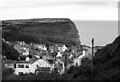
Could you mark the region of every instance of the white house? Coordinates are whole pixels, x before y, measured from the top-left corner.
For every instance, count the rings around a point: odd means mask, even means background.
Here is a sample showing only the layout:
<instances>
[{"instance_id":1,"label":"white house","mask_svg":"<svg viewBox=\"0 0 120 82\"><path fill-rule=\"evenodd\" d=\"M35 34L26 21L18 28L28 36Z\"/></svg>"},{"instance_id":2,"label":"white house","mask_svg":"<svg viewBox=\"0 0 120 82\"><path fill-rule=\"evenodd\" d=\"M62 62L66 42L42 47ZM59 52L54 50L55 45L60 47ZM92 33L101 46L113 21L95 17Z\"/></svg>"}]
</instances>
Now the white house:
<instances>
[{"instance_id":1,"label":"white house","mask_svg":"<svg viewBox=\"0 0 120 82\"><path fill-rule=\"evenodd\" d=\"M68 58L72 59L73 55L72 53L71 53Z\"/></svg>"},{"instance_id":2,"label":"white house","mask_svg":"<svg viewBox=\"0 0 120 82\"><path fill-rule=\"evenodd\" d=\"M56 57L62 57L62 54L59 52L58 51Z\"/></svg>"},{"instance_id":3,"label":"white house","mask_svg":"<svg viewBox=\"0 0 120 82\"><path fill-rule=\"evenodd\" d=\"M45 50L46 52L47 49L45 45L41 44L37 44L36 46L38 49Z\"/></svg>"},{"instance_id":4,"label":"white house","mask_svg":"<svg viewBox=\"0 0 120 82\"><path fill-rule=\"evenodd\" d=\"M30 58L28 57L27 56L25 60L27 61L30 61Z\"/></svg>"},{"instance_id":5,"label":"white house","mask_svg":"<svg viewBox=\"0 0 120 82\"><path fill-rule=\"evenodd\" d=\"M29 55L29 51L27 50L23 52L22 51L23 56L28 56Z\"/></svg>"},{"instance_id":6,"label":"white house","mask_svg":"<svg viewBox=\"0 0 120 82\"><path fill-rule=\"evenodd\" d=\"M58 73L63 74L65 73L65 66L64 61L60 60L62 59L57 59L56 64L55 64L58 70Z\"/></svg>"},{"instance_id":7,"label":"white house","mask_svg":"<svg viewBox=\"0 0 120 82\"><path fill-rule=\"evenodd\" d=\"M3 62L3 64L6 68L10 68L14 69L14 64L17 62L13 60L7 60Z\"/></svg>"},{"instance_id":8,"label":"white house","mask_svg":"<svg viewBox=\"0 0 120 82\"><path fill-rule=\"evenodd\" d=\"M65 52L67 49L68 48L64 45L62 47L60 46L59 45L58 49L60 52Z\"/></svg>"},{"instance_id":9,"label":"white house","mask_svg":"<svg viewBox=\"0 0 120 82\"><path fill-rule=\"evenodd\" d=\"M36 73L37 68L39 67L44 68L42 67L46 68L50 68L50 72L51 71L54 69L54 65L52 60L48 59L50 60L46 59L43 58L44 59L42 59L42 58L34 61L20 61L16 63L16 66L14 74L18 75L21 74L34 73Z\"/></svg>"},{"instance_id":10,"label":"white house","mask_svg":"<svg viewBox=\"0 0 120 82\"><path fill-rule=\"evenodd\" d=\"M34 68L31 64L31 62L27 61L20 61L19 63L18 61L15 65L15 69L14 74L18 75L21 74L34 73L35 73L35 66Z\"/></svg>"},{"instance_id":11,"label":"white house","mask_svg":"<svg viewBox=\"0 0 120 82\"><path fill-rule=\"evenodd\" d=\"M86 54L84 50L83 53L83 54L78 57L74 59L74 66L80 66L81 65L81 61L85 56Z\"/></svg>"},{"instance_id":12,"label":"white house","mask_svg":"<svg viewBox=\"0 0 120 82\"><path fill-rule=\"evenodd\" d=\"M51 72L54 67L53 62L53 61L52 60L48 59L50 60L47 59L40 59L38 60L32 64L33 66L42 67L50 67L51 68ZM51 61L52 61L52 63L50 62Z\"/></svg>"},{"instance_id":13,"label":"white house","mask_svg":"<svg viewBox=\"0 0 120 82\"><path fill-rule=\"evenodd\" d=\"M31 48L27 48L23 46L18 45L20 44L15 44L14 47L18 52L25 56L29 55L29 49Z\"/></svg>"}]
</instances>

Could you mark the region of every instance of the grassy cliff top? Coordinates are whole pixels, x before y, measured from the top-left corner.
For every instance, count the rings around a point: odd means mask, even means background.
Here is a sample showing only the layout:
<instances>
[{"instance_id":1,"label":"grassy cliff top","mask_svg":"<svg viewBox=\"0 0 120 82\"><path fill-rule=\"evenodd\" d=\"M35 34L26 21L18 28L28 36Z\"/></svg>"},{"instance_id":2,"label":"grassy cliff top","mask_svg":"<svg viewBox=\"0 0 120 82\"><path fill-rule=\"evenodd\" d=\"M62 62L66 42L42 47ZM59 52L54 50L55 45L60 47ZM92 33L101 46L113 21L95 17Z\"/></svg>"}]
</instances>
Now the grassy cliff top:
<instances>
[{"instance_id":1,"label":"grassy cliff top","mask_svg":"<svg viewBox=\"0 0 120 82\"><path fill-rule=\"evenodd\" d=\"M8 20L2 21L3 33L3 37L9 41L21 40L25 40L28 38L22 38L24 37L28 37L29 39L29 41L33 39L39 42L51 42L55 43L57 42L66 44L70 44L70 45L72 44L77 45L75 44L80 44L78 31L75 25L70 19L64 18L45 18L41 19L32 19L16 20Z\"/></svg>"}]
</instances>

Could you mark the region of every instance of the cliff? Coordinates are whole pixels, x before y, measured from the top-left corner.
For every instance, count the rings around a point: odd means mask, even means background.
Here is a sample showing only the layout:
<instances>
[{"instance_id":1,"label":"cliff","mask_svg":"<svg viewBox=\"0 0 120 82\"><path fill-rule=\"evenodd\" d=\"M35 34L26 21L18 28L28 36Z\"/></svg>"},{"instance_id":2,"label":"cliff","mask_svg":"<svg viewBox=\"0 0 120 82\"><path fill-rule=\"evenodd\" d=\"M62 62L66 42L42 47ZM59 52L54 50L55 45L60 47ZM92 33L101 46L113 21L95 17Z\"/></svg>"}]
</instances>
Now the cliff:
<instances>
[{"instance_id":1,"label":"cliff","mask_svg":"<svg viewBox=\"0 0 120 82\"><path fill-rule=\"evenodd\" d=\"M47 18L43 19L35 19L19 20L8 20L2 21L2 28L3 26L2 33L3 31L2 36L2 37L9 41L23 40L27 42L33 41L37 42L50 43L62 43L70 45L73 45L80 44L78 31L75 25L70 19L62 18L54 18L48 19L50 18Z\"/></svg>"}]
</instances>

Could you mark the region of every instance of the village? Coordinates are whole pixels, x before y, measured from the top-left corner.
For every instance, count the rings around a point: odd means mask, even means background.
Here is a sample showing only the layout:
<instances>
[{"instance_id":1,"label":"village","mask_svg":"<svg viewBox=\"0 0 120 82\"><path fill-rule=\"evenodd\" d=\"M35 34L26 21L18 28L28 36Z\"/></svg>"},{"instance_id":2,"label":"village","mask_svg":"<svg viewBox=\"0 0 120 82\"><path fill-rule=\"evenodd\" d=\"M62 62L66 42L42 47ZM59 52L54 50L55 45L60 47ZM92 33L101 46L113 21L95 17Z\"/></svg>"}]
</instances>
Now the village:
<instances>
[{"instance_id":1,"label":"village","mask_svg":"<svg viewBox=\"0 0 120 82\"><path fill-rule=\"evenodd\" d=\"M3 62L2 60L4 67L13 69L15 75L26 74L33 73L31 74L36 74L40 72L50 72L48 73L56 72L60 74L64 74L71 66L80 66L82 63L82 59L87 58L91 60L91 47L83 45L82 48L79 46L69 46L69 47L64 44L60 43L55 43L49 46L49 47L44 44L32 43L28 44L23 41L10 42L6 41L3 38L3 41L7 43L9 45L14 47L14 49L18 51L20 55L20 57L18 57L18 60L8 60L4 55L3 60L4 58ZM94 50L94 53L98 51Z\"/></svg>"}]
</instances>

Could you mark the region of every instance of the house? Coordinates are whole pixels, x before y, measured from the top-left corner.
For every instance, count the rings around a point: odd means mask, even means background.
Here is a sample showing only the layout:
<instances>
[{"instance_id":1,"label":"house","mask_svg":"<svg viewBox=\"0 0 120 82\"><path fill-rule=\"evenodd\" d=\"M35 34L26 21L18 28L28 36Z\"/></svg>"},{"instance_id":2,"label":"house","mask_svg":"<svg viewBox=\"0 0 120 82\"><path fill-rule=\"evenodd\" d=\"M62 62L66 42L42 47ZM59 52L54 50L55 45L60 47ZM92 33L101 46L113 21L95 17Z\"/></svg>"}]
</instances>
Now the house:
<instances>
[{"instance_id":1,"label":"house","mask_svg":"<svg viewBox=\"0 0 120 82\"><path fill-rule=\"evenodd\" d=\"M21 46L17 44L15 44L14 46L14 50L15 49L21 54L25 56L29 55L29 49L31 48L28 48Z\"/></svg>"},{"instance_id":2,"label":"house","mask_svg":"<svg viewBox=\"0 0 120 82\"><path fill-rule=\"evenodd\" d=\"M90 48L90 46L88 46L85 44L80 46L83 48L81 49L85 50L89 50Z\"/></svg>"},{"instance_id":3,"label":"house","mask_svg":"<svg viewBox=\"0 0 120 82\"><path fill-rule=\"evenodd\" d=\"M3 64L6 68L10 68L14 69L14 64L17 62L13 60L7 60L6 61L5 60Z\"/></svg>"},{"instance_id":4,"label":"house","mask_svg":"<svg viewBox=\"0 0 120 82\"><path fill-rule=\"evenodd\" d=\"M55 68L57 68L58 72L58 73L62 74L66 73L64 72L71 67L73 62L68 58L65 59L64 57L60 58L57 58L55 64Z\"/></svg>"},{"instance_id":5,"label":"house","mask_svg":"<svg viewBox=\"0 0 120 82\"><path fill-rule=\"evenodd\" d=\"M68 69L72 66L73 62L70 58L66 57L68 58L62 57L61 59L64 63L66 67L66 69Z\"/></svg>"},{"instance_id":6,"label":"house","mask_svg":"<svg viewBox=\"0 0 120 82\"><path fill-rule=\"evenodd\" d=\"M82 54L82 52L80 46L69 46L68 49L67 53L68 51L69 53L69 58L75 58Z\"/></svg>"},{"instance_id":7,"label":"house","mask_svg":"<svg viewBox=\"0 0 120 82\"><path fill-rule=\"evenodd\" d=\"M30 58L28 57L26 57L25 61L30 61Z\"/></svg>"},{"instance_id":8,"label":"house","mask_svg":"<svg viewBox=\"0 0 120 82\"><path fill-rule=\"evenodd\" d=\"M64 52L68 49L67 48L64 44L57 43L56 45L55 43L55 48L60 52Z\"/></svg>"},{"instance_id":9,"label":"house","mask_svg":"<svg viewBox=\"0 0 120 82\"><path fill-rule=\"evenodd\" d=\"M80 66L81 64L81 62L83 58L87 58L87 59L91 60L92 56L91 49L87 50L83 50L83 54L78 57L74 59L74 66ZM94 57L94 54L93 55Z\"/></svg>"},{"instance_id":10,"label":"house","mask_svg":"<svg viewBox=\"0 0 120 82\"><path fill-rule=\"evenodd\" d=\"M60 74L63 74L64 72L64 63L56 62L55 61L55 66L54 71L56 71Z\"/></svg>"},{"instance_id":11,"label":"house","mask_svg":"<svg viewBox=\"0 0 120 82\"><path fill-rule=\"evenodd\" d=\"M45 45L43 44L37 44L36 47L41 50L45 50L46 52L47 49Z\"/></svg>"},{"instance_id":12,"label":"house","mask_svg":"<svg viewBox=\"0 0 120 82\"><path fill-rule=\"evenodd\" d=\"M58 50L55 50L55 46L51 45L50 44L49 49L50 53L52 53L56 51Z\"/></svg>"},{"instance_id":13,"label":"house","mask_svg":"<svg viewBox=\"0 0 120 82\"><path fill-rule=\"evenodd\" d=\"M62 57L62 54L59 52L58 51L56 57Z\"/></svg>"},{"instance_id":14,"label":"house","mask_svg":"<svg viewBox=\"0 0 120 82\"><path fill-rule=\"evenodd\" d=\"M73 54L71 52L68 56L68 58L72 59L73 58Z\"/></svg>"},{"instance_id":15,"label":"house","mask_svg":"<svg viewBox=\"0 0 120 82\"><path fill-rule=\"evenodd\" d=\"M55 68L57 69L58 73L63 74L65 73L65 65L63 60L62 62L62 60L57 58L57 61L55 63Z\"/></svg>"},{"instance_id":16,"label":"house","mask_svg":"<svg viewBox=\"0 0 120 82\"><path fill-rule=\"evenodd\" d=\"M34 74L39 71L41 71L37 69L39 68L40 70L40 67L42 71L43 69L41 68L46 68L44 69L49 68L49 71L53 71L54 69L54 64L52 59L48 59L40 57L40 59L37 58L33 60L32 58L30 61L19 61L14 65L16 66L14 74L18 75L21 74L34 73Z\"/></svg>"},{"instance_id":17,"label":"house","mask_svg":"<svg viewBox=\"0 0 120 82\"><path fill-rule=\"evenodd\" d=\"M80 66L81 64L81 60L86 57L88 57L86 55L86 51L83 50L83 54L78 57L74 59L74 66Z\"/></svg>"},{"instance_id":18,"label":"house","mask_svg":"<svg viewBox=\"0 0 120 82\"><path fill-rule=\"evenodd\" d=\"M77 51L77 46L71 46L71 51L72 53L76 53Z\"/></svg>"},{"instance_id":19,"label":"house","mask_svg":"<svg viewBox=\"0 0 120 82\"><path fill-rule=\"evenodd\" d=\"M39 67L50 67L51 68L51 72L52 70L54 67L53 63L54 65L53 59L49 59L44 57L40 57L40 59L39 59L32 64L33 65L35 65Z\"/></svg>"},{"instance_id":20,"label":"house","mask_svg":"<svg viewBox=\"0 0 120 82\"><path fill-rule=\"evenodd\" d=\"M20 54L21 52L21 47L17 44L15 44L14 46L14 50L15 48Z\"/></svg>"},{"instance_id":21,"label":"house","mask_svg":"<svg viewBox=\"0 0 120 82\"><path fill-rule=\"evenodd\" d=\"M103 46L95 46L94 49L96 55L101 49L102 51Z\"/></svg>"},{"instance_id":22,"label":"house","mask_svg":"<svg viewBox=\"0 0 120 82\"><path fill-rule=\"evenodd\" d=\"M52 59L48 59L42 58L44 59L40 59L33 64L36 65L37 65L38 69L37 67L36 72L40 72L38 71L43 72L49 72L49 73L53 71L54 71L54 60Z\"/></svg>"},{"instance_id":23,"label":"house","mask_svg":"<svg viewBox=\"0 0 120 82\"><path fill-rule=\"evenodd\" d=\"M17 63L16 61L14 74L18 75L21 74L34 73L35 73L35 70L36 68L32 66L30 61L18 61Z\"/></svg>"},{"instance_id":24,"label":"house","mask_svg":"<svg viewBox=\"0 0 120 82\"><path fill-rule=\"evenodd\" d=\"M29 54L29 50L27 49L28 50L21 49L21 52L23 56L28 56Z\"/></svg>"}]
</instances>

